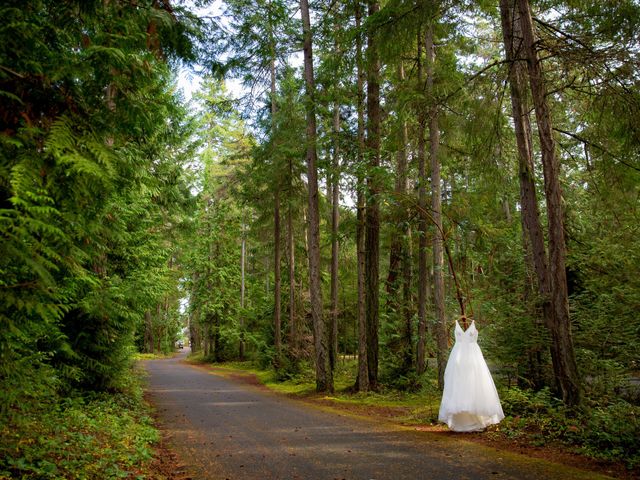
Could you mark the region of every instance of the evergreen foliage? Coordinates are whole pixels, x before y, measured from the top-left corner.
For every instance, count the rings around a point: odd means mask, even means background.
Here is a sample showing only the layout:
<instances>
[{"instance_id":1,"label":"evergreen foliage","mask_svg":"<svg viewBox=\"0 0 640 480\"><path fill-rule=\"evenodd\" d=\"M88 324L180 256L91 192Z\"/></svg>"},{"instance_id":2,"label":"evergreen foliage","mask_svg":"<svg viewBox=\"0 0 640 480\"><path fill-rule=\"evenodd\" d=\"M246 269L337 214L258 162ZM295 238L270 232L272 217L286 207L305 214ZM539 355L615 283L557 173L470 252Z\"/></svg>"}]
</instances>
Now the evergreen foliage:
<instances>
[{"instance_id":1,"label":"evergreen foliage","mask_svg":"<svg viewBox=\"0 0 640 480\"><path fill-rule=\"evenodd\" d=\"M188 114L175 92L170 62L194 59L198 20L185 11L119 2L3 1L0 12L4 20L0 29L0 181L0 409L4 456L0 470L31 478L89 475L105 466L86 464L87 457L65 465L56 462L63 453L40 443L51 433L50 445L69 439L82 441L81 424L95 424L97 433L113 427L113 438L121 440L133 422L125 416L117 427L109 424L117 414L126 415L126 408L118 409L105 397L97 398L86 408L83 398L93 392L124 390L129 385L135 332L144 330L144 312L161 307L168 323L165 334L172 349L177 329L177 234L191 206L190 181L183 166L192 154L189 138L192 130ZM33 428L33 417L45 419L31 434L39 436L30 450L17 447L24 432ZM141 449L155 435L149 427L141 427ZM69 431L48 431L67 415L74 419L61 426ZM119 459L111 464L111 478L122 474ZM87 410L96 407L96 417L84 418ZM126 467L141 460L132 457Z\"/></svg>"}]
</instances>

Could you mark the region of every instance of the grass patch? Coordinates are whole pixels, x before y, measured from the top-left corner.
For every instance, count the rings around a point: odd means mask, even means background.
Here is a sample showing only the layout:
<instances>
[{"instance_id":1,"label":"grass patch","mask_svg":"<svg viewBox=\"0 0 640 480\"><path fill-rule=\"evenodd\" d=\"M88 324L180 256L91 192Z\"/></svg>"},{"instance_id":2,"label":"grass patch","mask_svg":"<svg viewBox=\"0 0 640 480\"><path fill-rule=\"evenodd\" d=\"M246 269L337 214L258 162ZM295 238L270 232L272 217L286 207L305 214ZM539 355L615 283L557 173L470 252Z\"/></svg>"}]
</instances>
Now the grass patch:
<instances>
[{"instance_id":1,"label":"grass patch","mask_svg":"<svg viewBox=\"0 0 640 480\"><path fill-rule=\"evenodd\" d=\"M0 427L0 479L19 478L23 479L98 478L110 479L123 478L146 478L153 454L152 444L158 440L158 431L154 428L148 409L143 400L139 382L137 378L127 393L72 394L64 398L54 398L29 405L22 405L20 410L14 410Z\"/></svg>"},{"instance_id":2,"label":"grass patch","mask_svg":"<svg viewBox=\"0 0 640 480\"><path fill-rule=\"evenodd\" d=\"M436 423L441 395L436 386L435 372L428 372L423 378L423 387L414 392L408 392L382 386L377 392L353 392L353 380L356 374L357 362L353 359L345 359L338 363L334 376L334 384L335 390L333 394L324 394L319 398L331 401L339 405L363 414L370 410L377 410L379 415L383 410L394 410L394 417L403 423L413 424ZM301 365L298 372L283 380L273 368L262 368L254 362L248 361L243 362L233 361L215 364L215 369L222 373L236 373L241 372L255 376L263 384L275 392L302 398L317 398L315 387L315 375L310 365ZM189 357L190 362L203 364L207 363L200 354Z\"/></svg>"},{"instance_id":3,"label":"grass patch","mask_svg":"<svg viewBox=\"0 0 640 480\"><path fill-rule=\"evenodd\" d=\"M176 355L176 352L164 353L145 353L135 352L132 357L134 361L145 360L163 359L170 358Z\"/></svg>"}]
</instances>

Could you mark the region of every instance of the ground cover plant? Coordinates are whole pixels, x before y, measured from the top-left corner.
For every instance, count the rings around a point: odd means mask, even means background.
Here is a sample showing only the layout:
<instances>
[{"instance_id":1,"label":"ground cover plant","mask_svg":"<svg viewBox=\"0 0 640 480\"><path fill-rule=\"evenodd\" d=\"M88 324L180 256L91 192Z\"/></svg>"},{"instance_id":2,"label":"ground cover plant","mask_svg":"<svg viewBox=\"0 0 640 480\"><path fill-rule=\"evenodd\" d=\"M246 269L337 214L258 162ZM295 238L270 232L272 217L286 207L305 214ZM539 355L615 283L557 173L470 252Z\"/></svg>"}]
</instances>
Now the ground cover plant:
<instances>
[{"instance_id":1,"label":"ground cover plant","mask_svg":"<svg viewBox=\"0 0 640 480\"><path fill-rule=\"evenodd\" d=\"M132 374L133 379L125 390L118 392L87 393L78 391L70 392L63 397L52 392L36 397L24 397L4 415L5 420L0 427L0 479L17 479L102 478L106 479L127 478L144 478L151 473L151 462L155 454L154 445L159 439L159 433L154 424L150 408L144 401L140 381L137 375Z\"/></svg>"}]
</instances>

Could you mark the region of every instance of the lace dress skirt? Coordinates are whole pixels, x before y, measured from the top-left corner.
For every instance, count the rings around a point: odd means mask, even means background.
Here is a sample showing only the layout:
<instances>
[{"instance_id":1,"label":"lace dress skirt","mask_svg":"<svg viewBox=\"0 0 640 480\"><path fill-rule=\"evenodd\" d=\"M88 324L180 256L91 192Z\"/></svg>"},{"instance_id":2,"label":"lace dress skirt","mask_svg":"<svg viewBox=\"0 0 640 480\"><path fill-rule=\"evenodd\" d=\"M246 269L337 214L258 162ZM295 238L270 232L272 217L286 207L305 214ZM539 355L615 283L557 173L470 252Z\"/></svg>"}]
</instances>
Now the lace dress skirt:
<instances>
[{"instance_id":1,"label":"lace dress skirt","mask_svg":"<svg viewBox=\"0 0 640 480\"><path fill-rule=\"evenodd\" d=\"M451 430L462 432L477 431L482 430L489 425L499 423L504 417L498 394L490 372L477 342L477 331L474 322L465 332L456 321L456 342L451 351L444 375L444 389L439 412L439 420L447 424Z\"/></svg>"}]
</instances>

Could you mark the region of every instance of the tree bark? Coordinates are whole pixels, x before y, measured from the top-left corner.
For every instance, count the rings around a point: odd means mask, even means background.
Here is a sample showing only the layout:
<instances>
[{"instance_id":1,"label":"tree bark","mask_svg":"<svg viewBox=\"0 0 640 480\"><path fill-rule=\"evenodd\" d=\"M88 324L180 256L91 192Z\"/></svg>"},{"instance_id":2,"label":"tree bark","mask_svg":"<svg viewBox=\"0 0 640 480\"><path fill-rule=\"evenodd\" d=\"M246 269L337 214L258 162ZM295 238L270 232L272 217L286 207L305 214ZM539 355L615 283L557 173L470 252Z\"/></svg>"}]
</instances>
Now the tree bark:
<instances>
[{"instance_id":1,"label":"tree bark","mask_svg":"<svg viewBox=\"0 0 640 480\"><path fill-rule=\"evenodd\" d=\"M427 90L429 97L433 103L430 109L429 127L432 201L431 206L433 223L435 227L433 238L433 260L434 272L433 276L434 288L435 328L437 343L438 384L441 390L444 386L444 371L446 366L448 349L448 342L445 311L444 260L444 242L441 201L441 180L439 150L440 132L438 122L438 107L435 102L434 91L434 75L435 51L433 29L431 25L427 29L425 41L426 59Z\"/></svg>"},{"instance_id":2,"label":"tree bark","mask_svg":"<svg viewBox=\"0 0 640 480\"><path fill-rule=\"evenodd\" d=\"M397 234L392 236L389 255L389 267L387 279L388 307L402 330L402 336L400 342L402 361L402 370L407 373L412 367L413 350L412 345L411 304L411 263L409 255L410 243L409 213L405 205L404 198L407 193L407 171L408 157L407 153L408 139L407 122L403 121L401 125L400 143L397 154L395 190L397 206L395 220ZM405 79L404 67L401 60L398 69L398 82L403 83Z\"/></svg>"},{"instance_id":3,"label":"tree bark","mask_svg":"<svg viewBox=\"0 0 640 480\"><path fill-rule=\"evenodd\" d=\"M404 208L404 223L402 240L401 259L402 295L402 299L401 316L404 320L403 357L403 370L409 372L413 366L413 335L412 278L413 274L412 269L412 234L409 220L410 214L408 208ZM402 168L400 173L399 171L400 180L405 196L408 189L408 180L407 176L408 166L408 154L407 150L409 143L409 139L407 122L403 122L402 129ZM404 79L404 70L402 67L401 73Z\"/></svg>"},{"instance_id":4,"label":"tree bark","mask_svg":"<svg viewBox=\"0 0 640 480\"><path fill-rule=\"evenodd\" d=\"M219 362L222 361L221 349L220 326L221 320L220 315L216 313L213 316L212 323L213 321L212 335L212 339L213 357L215 362Z\"/></svg>"},{"instance_id":5,"label":"tree bark","mask_svg":"<svg viewBox=\"0 0 640 480\"><path fill-rule=\"evenodd\" d=\"M368 372L370 388L376 390L378 381L378 342L379 320L379 244L380 218L378 200L380 189L377 170L380 165L380 127L381 123L380 100L380 66L375 33L369 30L367 37L367 125L366 151L368 158L367 188L368 192L366 214L365 245L365 300L366 308ZM374 0L369 0L368 7L368 16L374 15L379 9L379 3Z\"/></svg>"},{"instance_id":6,"label":"tree bark","mask_svg":"<svg viewBox=\"0 0 640 480\"><path fill-rule=\"evenodd\" d=\"M281 352L282 348L281 341L281 254L280 196L280 191L277 186L275 194L274 221L274 337L275 357L273 361L274 366L277 370L280 366Z\"/></svg>"},{"instance_id":7,"label":"tree bark","mask_svg":"<svg viewBox=\"0 0 640 480\"><path fill-rule=\"evenodd\" d=\"M417 294L418 310L418 336L416 366L417 374L423 374L426 368L426 307L428 287L427 252L427 204L426 185L427 181L426 170L426 143L425 139L426 129L426 116L422 107L418 113L418 207L419 211L418 222L418 290ZM422 34L419 30L417 39L418 51L417 68L418 86L422 89L423 79L422 52Z\"/></svg>"},{"instance_id":8,"label":"tree bark","mask_svg":"<svg viewBox=\"0 0 640 480\"><path fill-rule=\"evenodd\" d=\"M553 134L551 115L546 96L547 94L541 64L536 51L536 42L529 0L517 0L523 37L523 45L528 67L530 87L535 111L541 148L548 222L549 262L549 273L551 288L551 302L553 323L549 325L552 341L552 360L556 381L565 404L574 406L580 403L580 387L571 333L566 272L566 245L564 233L562 197L559 174L559 166Z\"/></svg>"},{"instance_id":9,"label":"tree bark","mask_svg":"<svg viewBox=\"0 0 640 480\"><path fill-rule=\"evenodd\" d=\"M400 303L396 295L399 289L397 284L401 271L401 264L403 252L404 238L407 229L406 225L405 210L402 203L406 190L407 177L406 173L407 161L407 140L406 136L407 132L406 122L403 121L401 128L402 132L400 139L396 156L396 171L394 191L395 195L395 201L398 206L395 210L395 214L392 220L394 224L394 229L397 234L392 235L389 253L389 268L386 283L386 287L388 295L388 303L392 310L398 310ZM401 85L404 81L404 69L401 60L398 69L398 83Z\"/></svg>"},{"instance_id":10,"label":"tree bark","mask_svg":"<svg viewBox=\"0 0 640 480\"><path fill-rule=\"evenodd\" d=\"M338 274L339 250L338 239L339 217L339 137L340 126L339 107L337 101L334 107L333 120L334 146L332 171L332 225L331 229L332 233L331 280L331 287L330 291L331 305L330 342L329 358L331 371L334 371L337 362L338 350Z\"/></svg>"},{"instance_id":11,"label":"tree bark","mask_svg":"<svg viewBox=\"0 0 640 480\"><path fill-rule=\"evenodd\" d=\"M201 350L201 335L200 328L198 324L199 313L197 310L191 314L189 318L189 338L192 355L196 353Z\"/></svg>"},{"instance_id":12,"label":"tree bark","mask_svg":"<svg viewBox=\"0 0 640 480\"><path fill-rule=\"evenodd\" d=\"M392 235L389 253L389 268L386 283L386 287L388 295L388 301L391 308L395 310L399 308L400 304L396 295L399 289L397 284L401 271L401 266L403 253L404 239L407 230L406 213L403 202L406 193L407 179L407 126L404 120L401 126L401 133L396 158L396 171L394 191L396 199L395 200L398 206L395 210L395 214L393 220L394 224L394 228L398 235ZM405 77L402 62L398 65L398 83L403 84Z\"/></svg>"},{"instance_id":13,"label":"tree bark","mask_svg":"<svg viewBox=\"0 0 640 480\"><path fill-rule=\"evenodd\" d=\"M145 322L145 332L144 339L145 351L148 353L153 353L154 351L153 319L152 315L150 310L146 310L144 314Z\"/></svg>"},{"instance_id":14,"label":"tree bark","mask_svg":"<svg viewBox=\"0 0 640 480\"><path fill-rule=\"evenodd\" d=\"M306 91L307 135L307 150L306 154L307 164L308 194L308 239L309 279L311 313L313 325L316 369L316 388L318 392L333 391L333 381L331 369L327 366L327 342L322 307L322 295L320 279L320 241L319 218L319 198L317 172L316 132L315 91L313 66L312 37L308 0L300 0L300 6L303 29L304 71Z\"/></svg>"},{"instance_id":15,"label":"tree bark","mask_svg":"<svg viewBox=\"0 0 640 480\"><path fill-rule=\"evenodd\" d=\"M505 55L509 65L509 76L512 110L518 155L518 172L520 188L521 219L523 234L523 247L526 277L525 282L525 300L529 295L530 285L534 284L542 302L542 314L546 324L553 323L550 301L550 287L543 230L541 223L535 184L532 137L526 90L527 73L526 64L521 60L522 36L519 12L513 8L513 0L500 0L500 7ZM531 379L536 387L541 387L539 356L533 351L530 366L532 370ZM529 279L530 272L534 272L537 280Z\"/></svg>"},{"instance_id":16,"label":"tree bark","mask_svg":"<svg viewBox=\"0 0 640 480\"><path fill-rule=\"evenodd\" d=\"M356 227L357 261L357 313L358 335L358 373L356 383L356 390L364 392L369 391L369 379L368 368L365 293L365 223L366 211L364 189L364 177L361 172L361 168L357 168L357 223ZM357 161L359 166L364 166L365 136L364 107L364 87L365 75L362 63L362 35L358 33L356 37L357 96L357 138L358 142L357 149ZM355 20L356 30L359 32L361 25L361 13L360 0L355 1Z\"/></svg>"},{"instance_id":17,"label":"tree bark","mask_svg":"<svg viewBox=\"0 0 640 480\"><path fill-rule=\"evenodd\" d=\"M280 366L282 349L281 338L281 325L282 321L281 316L281 226L280 203L280 182L278 173L276 172L274 203L274 337L275 357L272 362L277 370ZM272 56L270 60L270 85L271 103L272 133L275 133L275 116L277 111L276 98L276 85L275 54L272 47ZM274 161L274 167L277 167Z\"/></svg>"},{"instance_id":18,"label":"tree bark","mask_svg":"<svg viewBox=\"0 0 640 480\"><path fill-rule=\"evenodd\" d=\"M295 291L295 250L293 224L293 215L291 201L289 201L287 212L287 236L288 256L289 278L289 309L290 347L294 358L297 358L299 354L299 321L296 314ZM293 161L291 157L289 159L289 179L290 185L292 188L293 170Z\"/></svg>"},{"instance_id":19,"label":"tree bark","mask_svg":"<svg viewBox=\"0 0 640 480\"><path fill-rule=\"evenodd\" d=\"M204 317L203 334L204 346L203 350L205 359L210 361L212 350L212 344L211 340L212 336L212 325L210 324L210 320L209 315L205 315Z\"/></svg>"},{"instance_id":20,"label":"tree bark","mask_svg":"<svg viewBox=\"0 0 640 480\"><path fill-rule=\"evenodd\" d=\"M412 232L410 227L407 227L406 234L404 240L404 254L402 260L403 305L402 310L402 314L405 322L404 329L404 350L403 369L406 371L410 371L413 365L413 303L412 284L413 280L412 259Z\"/></svg>"},{"instance_id":21,"label":"tree bark","mask_svg":"<svg viewBox=\"0 0 640 480\"><path fill-rule=\"evenodd\" d=\"M201 347L201 337L202 337L200 329L200 307L197 307L189 316L189 333L192 353L197 353ZM200 274L196 271L193 275L193 285L191 295L194 296L200 280Z\"/></svg>"},{"instance_id":22,"label":"tree bark","mask_svg":"<svg viewBox=\"0 0 640 480\"><path fill-rule=\"evenodd\" d=\"M244 319L245 311L244 313L245 299L245 275L246 253L246 247L245 224L243 219L241 230L241 286L240 305L241 309L240 318L240 328L239 353L239 359L243 361L245 354L244 325Z\"/></svg>"}]
</instances>

